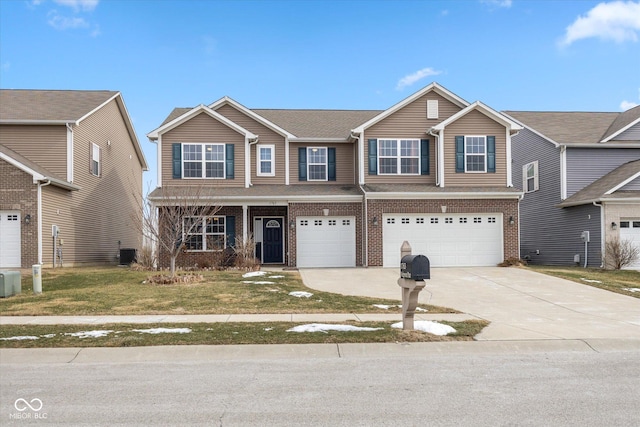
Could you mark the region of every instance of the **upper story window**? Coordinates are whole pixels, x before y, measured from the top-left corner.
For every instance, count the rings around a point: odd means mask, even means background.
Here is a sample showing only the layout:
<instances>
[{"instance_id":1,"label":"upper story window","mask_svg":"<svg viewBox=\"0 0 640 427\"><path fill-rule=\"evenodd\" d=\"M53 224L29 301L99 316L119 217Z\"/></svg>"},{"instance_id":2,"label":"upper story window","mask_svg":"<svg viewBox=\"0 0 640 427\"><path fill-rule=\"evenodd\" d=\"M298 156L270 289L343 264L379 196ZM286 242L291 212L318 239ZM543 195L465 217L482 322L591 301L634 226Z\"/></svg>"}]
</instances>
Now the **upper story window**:
<instances>
[{"instance_id":1,"label":"upper story window","mask_svg":"<svg viewBox=\"0 0 640 427\"><path fill-rule=\"evenodd\" d=\"M202 217L183 217L183 232L186 250L189 251L218 251L222 250L226 247L225 216L204 216Z\"/></svg>"},{"instance_id":2,"label":"upper story window","mask_svg":"<svg viewBox=\"0 0 640 427\"><path fill-rule=\"evenodd\" d=\"M183 144L182 147L183 178L216 178L221 179L225 177L225 144Z\"/></svg>"},{"instance_id":3,"label":"upper story window","mask_svg":"<svg viewBox=\"0 0 640 427\"><path fill-rule=\"evenodd\" d=\"M90 170L91 174L97 176L101 176L101 148L92 142L91 147L91 155Z\"/></svg>"},{"instance_id":4,"label":"upper story window","mask_svg":"<svg viewBox=\"0 0 640 427\"><path fill-rule=\"evenodd\" d=\"M539 180L538 165L538 161L534 161L523 166L523 186L526 193L537 191L539 188Z\"/></svg>"},{"instance_id":5,"label":"upper story window","mask_svg":"<svg viewBox=\"0 0 640 427\"><path fill-rule=\"evenodd\" d=\"M327 171L328 167L327 156L327 147L307 147L307 176L309 181L327 181Z\"/></svg>"},{"instance_id":6,"label":"upper story window","mask_svg":"<svg viewBox=\"0 0 640 427\"><path fill-rule=\"evenodd\" d=\"M404 175L416 175L420 173L420 139L380 139L378 142L378 170L380 175L384 174L395 175L399 174Z\"/></svg>"},{"instance_id":7,"label":"upper story window","mask_svg":"<svg viewBox=\"0 0 640 427\"><path fill-rule=\"evenodd\" d=\"M257 145L257 176L275 176L275 145Z\"/></svg>"},{"instance_id":8,"label":"upper story window","mask_svg":"<svg viewBox=\"0 0 640 427\"><path fill-rule=\"evenodd\" d=\"M495 136L473 135L467 136L455 136L456 168L456 173L495 173L496 166L495 153Z\"/></svg>"}]
</instances>

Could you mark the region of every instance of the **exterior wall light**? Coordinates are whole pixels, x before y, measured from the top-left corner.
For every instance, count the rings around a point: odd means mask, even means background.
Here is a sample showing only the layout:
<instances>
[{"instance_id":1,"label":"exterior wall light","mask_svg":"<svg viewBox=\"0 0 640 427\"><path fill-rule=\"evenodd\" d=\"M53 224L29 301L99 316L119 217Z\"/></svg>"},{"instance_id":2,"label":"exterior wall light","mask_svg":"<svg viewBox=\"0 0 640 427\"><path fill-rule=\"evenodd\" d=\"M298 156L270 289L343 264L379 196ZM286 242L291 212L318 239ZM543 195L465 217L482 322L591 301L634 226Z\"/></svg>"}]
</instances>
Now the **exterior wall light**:
<instances>
[{"instance_id":1,"label":"exterior wall light","mask_svg":"<svg viewBox=\"0 0 640 427\"><path fill-rule=\"evenodd\" d=\"M25 224L29 224L31 221L31 215L29 214L27 214L24 219Z\"/></svg>"},{"instance_id":2,"label":"exterior wall light","mask_svg":"<svg viewBox=\"0 0 640 427\"><path fill-rule=\"evenodd\" d=\"M295 221L291 220L290 223L290 228L293 229L295 228Z\"/></svg>"},{"instance_id":3,"label":"exterior wall light","mask_svg":"<svg viewBox=\"0 0 640 427\"><path fill-rule=\"evenodd\" d=\"M611 225L612 230L616 230L617 228L617 224L616 222L612 222Z\"/></svg>"},{"instance_id":4,"label":"exterior wall light","mask_svg":"<svg viewBox=\"0 0 640 427\"><path fill-rule=\"evenodd\" d=\"M509 220L509 224L512 225L516 224L515 223L514 218L513 216L510 216Z\"/></svg>"},{"instance_id":5,"label":"exterior wall light","mask_svg":"<svg viewBox=\"0 0 640 427\"><path fill-rule=\"evenodd\" d=\"M374 216L373 219L373 224L374 226L378 226L378 218Z\"/></svg>"}]
</instances>

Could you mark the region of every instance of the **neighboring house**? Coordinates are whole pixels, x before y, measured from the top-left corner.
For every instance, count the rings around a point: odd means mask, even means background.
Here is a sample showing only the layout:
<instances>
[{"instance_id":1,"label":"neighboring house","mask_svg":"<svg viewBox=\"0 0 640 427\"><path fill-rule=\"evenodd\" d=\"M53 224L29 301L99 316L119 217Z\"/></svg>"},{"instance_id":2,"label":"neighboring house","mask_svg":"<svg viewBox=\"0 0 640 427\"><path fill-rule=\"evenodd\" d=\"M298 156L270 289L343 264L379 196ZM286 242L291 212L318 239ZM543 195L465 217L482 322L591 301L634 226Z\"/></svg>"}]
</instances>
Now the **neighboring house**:
<instances>
[{"instance_id":1,"label":"neighboring house","mask_svg":"<svg viewBox=\"0 0 640 427\"><path fill-rule=\"evenodd\" d=\"M180 188L201 187L201 204L222 207L213 215L187 219L200 222L195 232L185 236L187 248L177 261L183 265L207 265L237 237L255 237L256 255L262 263L301 267L379 266L400 267L400 246L405 239L412 245L413 253L428 255L432 266L493 266L507 258L518 257L518 202L523 193L511 184L511 136L522 128L515 121L479 102L471 104L434 82L385 111L249 109L226 96L210 105L175 109L158 128L146 135L158 146L158 187L148 197L155 207L172 204L162 193L167 189L178 195Z\"/></svg>"},{"instance_id":2,"label":"neighboring house","mask_svg":"<svg viewBox=\"0 0 640 427\"><path fill-rule=\"evenodd\" d=\"M526 127L513 139L514 185L525 190L525 194L520 206L521 255L533 264L602 266L605 253L605 242L617 238L630 240L640 249L640 105L622 113L570 112L505 112ZM639 261L634 267L640 267Z\"/></svg>"},{"instance_id":3,"label":"neighboring house","mask_svg":"<svg viewBox=\"0 0 640 427\"><path fill-rule=\"evenodd\" d=\"M114 263L121 248L140 248L141 235L132 224L132 215L137 211L142 191L142 172L148 168L121 94L113 91L0 90L0 268L29 268L34 264L53 265L55 256L56 265L77 265L85 263Z\"/></svg>"}]
</instances>

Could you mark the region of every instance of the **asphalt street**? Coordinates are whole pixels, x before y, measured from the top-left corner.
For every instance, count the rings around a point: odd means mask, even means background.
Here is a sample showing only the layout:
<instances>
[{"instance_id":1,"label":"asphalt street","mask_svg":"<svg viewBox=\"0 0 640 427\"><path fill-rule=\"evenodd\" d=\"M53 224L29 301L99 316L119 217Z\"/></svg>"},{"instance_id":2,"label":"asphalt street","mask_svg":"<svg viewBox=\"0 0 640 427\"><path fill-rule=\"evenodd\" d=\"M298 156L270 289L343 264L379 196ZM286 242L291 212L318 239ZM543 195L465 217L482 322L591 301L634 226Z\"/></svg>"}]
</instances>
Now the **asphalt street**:
<instances>
[{"instance_id":1,"label":"asphalt street","mask_svg":"<svg viewBox=\"0 0 640 427\"><path fill-rule=\"evenodd\" d=\"M338 352L335 345L287 346L231 346L224 348L193 347L184 352L179 348L148 349L141 354L141 349L101 349L77 355L62 352L50 358L19 359L21 353L4 351L1 375L0 425L67 425L108 426L116 425L299 426L383 426L387 425L456 426L639 426L638 398L640 394L640 351L623 344L621 349L600 352L583 342L537 342L529 346L518 343L439 343L371 345L341 345ZM153 362L153 351L165 352Z\"/></svg>"}]
</instances>

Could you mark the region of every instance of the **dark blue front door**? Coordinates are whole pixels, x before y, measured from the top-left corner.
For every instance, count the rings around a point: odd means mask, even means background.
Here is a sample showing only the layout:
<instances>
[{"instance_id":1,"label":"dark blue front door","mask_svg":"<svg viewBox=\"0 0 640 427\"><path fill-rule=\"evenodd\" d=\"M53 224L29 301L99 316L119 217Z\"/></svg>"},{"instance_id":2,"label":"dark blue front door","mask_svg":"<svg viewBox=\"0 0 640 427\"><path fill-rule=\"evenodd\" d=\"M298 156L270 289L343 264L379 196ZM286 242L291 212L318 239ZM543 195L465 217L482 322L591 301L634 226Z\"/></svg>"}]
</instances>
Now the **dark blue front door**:
<instances>
[{"instance_id":1,"label":"dark blue front door","mask_svg":"<svg viewBox=\"0 0 640 427\"><path fill-rule=\"evenodd\" d=\"M284 263L283 254L283 218L263 218L263 263Z\"/></svg>"}]
</instances>

